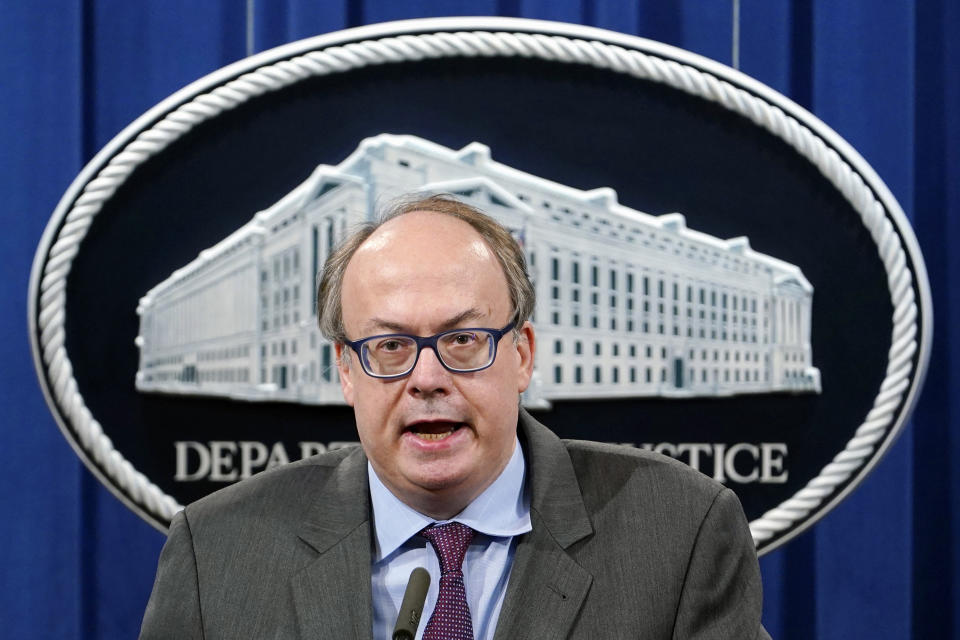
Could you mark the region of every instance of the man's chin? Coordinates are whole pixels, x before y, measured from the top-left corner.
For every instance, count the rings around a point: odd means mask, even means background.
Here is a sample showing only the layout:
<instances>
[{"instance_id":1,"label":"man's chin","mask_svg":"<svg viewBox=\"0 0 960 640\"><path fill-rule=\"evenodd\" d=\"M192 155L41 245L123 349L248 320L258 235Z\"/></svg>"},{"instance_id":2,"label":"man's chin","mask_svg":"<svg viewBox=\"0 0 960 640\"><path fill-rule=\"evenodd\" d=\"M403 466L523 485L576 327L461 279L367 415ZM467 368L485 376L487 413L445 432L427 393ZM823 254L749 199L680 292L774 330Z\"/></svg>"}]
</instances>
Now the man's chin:
<instances>
[{"instance_id":1,"label":"man's chin","mask_svg":"<svg viewBox=\"0 0 960 640\"><path fill-rule=\"evenodd\" d=\"M433 471L421 468L407 476L412 486L424 492L436 494L455 493L461 490L468 482L469 474L462 470L445 468Z\"/></svg>"},{"instance_id":2,"label":"man's chin","mask_svg":"<svg viewBox=\"0 0 960 640\"><path fill-rule=\"evenodd\" d=\"M448 464L436 465L437 468L433 468L429 465L419 465L404 474L407 486L412 493L418 494L418 500L441 500L448 499L456 501L461 495L469 495L473 477L469 469Z\"/></svg>"}]
</instances>

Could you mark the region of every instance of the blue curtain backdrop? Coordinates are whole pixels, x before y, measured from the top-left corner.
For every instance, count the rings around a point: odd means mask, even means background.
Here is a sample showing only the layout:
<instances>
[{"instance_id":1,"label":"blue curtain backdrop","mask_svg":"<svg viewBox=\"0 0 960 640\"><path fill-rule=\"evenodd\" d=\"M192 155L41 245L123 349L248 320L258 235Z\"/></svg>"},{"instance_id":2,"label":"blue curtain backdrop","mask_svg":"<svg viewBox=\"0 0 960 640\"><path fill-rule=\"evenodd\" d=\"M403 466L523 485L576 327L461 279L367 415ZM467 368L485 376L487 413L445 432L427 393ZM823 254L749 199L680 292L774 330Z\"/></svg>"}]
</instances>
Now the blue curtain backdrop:
<instances>
[{"instance_id":1,"label":"blue curtain backdrop","mask_svg":"<svg viewBox=\"0 0 960 640\"><path fill-rule=\"evenodd\" d=\"M0 246L2 319L0 381L0 628L4 637L110 639L136 636L164 537L114 499L83 466L60 433L36 383L27 340L26 294L31 261L42 231L63 191L92 155L138 115L180 87L243 56L308 36L379 21L442 15L494 15L528 17L592 25L659 40L732 64L732 0L276 0L142 0L84 0L34 3L0 0ZM960 171L960 7L955 0L742 0L740 4L740 68L811 110L853 144L888 184L914 225L931 275L937 332L927 382L913 419L875 471L850 497L811 530L761 560L765 585L765 624L775 638L830 640L928 638L960 639L960 522L960 393L960 257Z\"/></svg>"}]
</instances>

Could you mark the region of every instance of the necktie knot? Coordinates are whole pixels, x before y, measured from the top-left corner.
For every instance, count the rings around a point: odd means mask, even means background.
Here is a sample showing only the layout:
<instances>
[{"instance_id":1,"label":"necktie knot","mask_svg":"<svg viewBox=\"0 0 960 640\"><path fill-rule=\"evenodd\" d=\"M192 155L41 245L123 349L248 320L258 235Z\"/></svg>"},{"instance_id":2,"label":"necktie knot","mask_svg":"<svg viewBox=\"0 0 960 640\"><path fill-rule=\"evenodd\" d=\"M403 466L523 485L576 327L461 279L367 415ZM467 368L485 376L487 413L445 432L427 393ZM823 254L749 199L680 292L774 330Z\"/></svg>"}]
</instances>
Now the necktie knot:
<instances>
[{"instance_id":1,"label":"necktie knot","mask_svg":"<svg viewBox=\"0 0 960 640\"><path fill-rule=\"evenodd\" d=\"M464 557L467 549L475 533L473 529L458 522L453 522L440 525L433 525L422 530L420 534L430 542L436 551L439 561L442 575L461 570Z\"/></svg>"}]
</instances>

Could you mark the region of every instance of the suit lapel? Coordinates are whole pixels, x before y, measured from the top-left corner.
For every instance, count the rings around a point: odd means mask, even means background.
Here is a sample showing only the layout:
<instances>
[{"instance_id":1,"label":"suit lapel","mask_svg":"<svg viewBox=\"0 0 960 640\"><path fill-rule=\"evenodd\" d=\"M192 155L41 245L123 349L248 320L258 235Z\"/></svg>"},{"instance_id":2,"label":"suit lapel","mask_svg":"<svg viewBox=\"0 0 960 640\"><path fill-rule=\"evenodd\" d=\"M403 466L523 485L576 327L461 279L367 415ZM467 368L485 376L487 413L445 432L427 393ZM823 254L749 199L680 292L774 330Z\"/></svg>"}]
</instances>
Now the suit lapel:
<instances>
[{"instance_id":1,"label":"suit lapel","mask_svg":"<svg viewBox=\"0 0 960 640\"><path fill-rule=\"evenodd\" d=\"M533 517L533 530L520 541L514 561L506 596L497 625L495 640L512 640L522 638L567 638L591 585L593 577L570 557L545 530L540 517Z\"/></svg>"},{"instance_id":2,"label":"suit lapel","mask_svg":"<svg viewBox=\"0 0 960 640\"><path fill-rule=\"evenodd\" d=\"M502 640L521 638L564 638L568 636L592 583L593 576L577 564L568 553L568 547L593 533L567 450L554 434L521 411L520 420L520 433L528 460L529 485L532 492L531 509L532 531L519 540L506 596L499 619L495 639Z\"/></svg>"},{"instance_id":3,"label":"suit lapel","mask_svg":"<svg viewBox=\"0 0 960 640\"><path fill-rule=\"evenodd\" d=\"M368 639L372 637L371 566L371 543L369 492L366 471L366 458L357 447L332 472L328 482L317 490L318 496L297 535L317 553L317 557L292 577L291 584L301 638L343 638Z\"/></svg>"}]
</instances>

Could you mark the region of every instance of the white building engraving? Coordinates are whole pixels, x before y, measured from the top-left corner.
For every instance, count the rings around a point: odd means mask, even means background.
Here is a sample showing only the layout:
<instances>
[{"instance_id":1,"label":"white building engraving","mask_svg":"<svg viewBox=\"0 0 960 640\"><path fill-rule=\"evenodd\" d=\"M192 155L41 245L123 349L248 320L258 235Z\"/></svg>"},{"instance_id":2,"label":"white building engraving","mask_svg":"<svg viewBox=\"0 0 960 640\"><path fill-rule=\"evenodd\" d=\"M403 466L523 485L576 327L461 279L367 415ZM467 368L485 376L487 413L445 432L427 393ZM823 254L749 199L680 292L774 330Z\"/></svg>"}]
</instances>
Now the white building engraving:
<instances>
[{"instance_id":1,"label":"white building engraving","mask_svg":"<svg viewBox=\"0 0 960 640\"><path fill-rule=\"evenodd\" d=\"M355 224L375 218L377 205L405 192L450 193L490 214L511 230L524 248L538 297L533 320L539 343L534 380L523 399L526 406L548 406L551 400L653 396L682 397L781 392L820 392L820 371L812 365L811 334L812 287L798 267L752 250L746 237L724 240L687 228L682 214L649 215L620 205L612 188L579 191L520 171L491 160L489 148L476 142L456 151L416 137L384 134L366 140L338 166L322 165L289 194L147 292L136 309L140 317L138 389L142 391L220 396L251 401L287 401L310 404L343 404L332 345L318 333L315 306L315 276L327 256Z\"/></svg>"}]
</instances>

